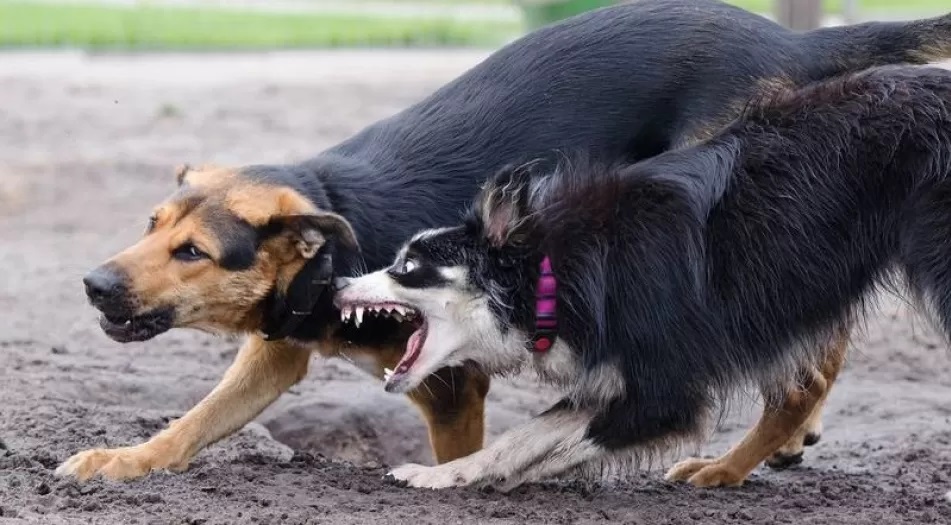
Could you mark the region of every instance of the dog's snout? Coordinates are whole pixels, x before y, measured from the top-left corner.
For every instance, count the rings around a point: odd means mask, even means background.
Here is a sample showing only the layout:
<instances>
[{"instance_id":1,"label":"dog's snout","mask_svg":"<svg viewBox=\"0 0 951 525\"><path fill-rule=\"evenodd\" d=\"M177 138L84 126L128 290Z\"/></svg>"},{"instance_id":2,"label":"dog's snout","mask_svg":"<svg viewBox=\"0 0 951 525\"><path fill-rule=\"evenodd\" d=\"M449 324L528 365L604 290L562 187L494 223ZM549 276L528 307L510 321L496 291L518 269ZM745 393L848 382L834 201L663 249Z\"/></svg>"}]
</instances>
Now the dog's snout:
<instances>
[{"instance_id":1,"label":"dog's snout","mask_svg":"<svg viewBox=\"0 0 951 525\"><path fill-rule=\"evenodd\" d=\"M347 277L338 277L334 279L333 285L336 291L340 291L350 285L352 279Z\"/></svg>"},{"instance_id":2,"label":"dog's snout","mask_svg":"<svg viewBox=\"0 0 951 525\"><path fill-rule=\"evenodd\" d=\"M83 283L85 287L87 296L92 303L97 306L120 299L125 293L125 284L123 274L115 268L109 265L105 265L95 269L83 278Z\"/></svg>"}]
</instances>

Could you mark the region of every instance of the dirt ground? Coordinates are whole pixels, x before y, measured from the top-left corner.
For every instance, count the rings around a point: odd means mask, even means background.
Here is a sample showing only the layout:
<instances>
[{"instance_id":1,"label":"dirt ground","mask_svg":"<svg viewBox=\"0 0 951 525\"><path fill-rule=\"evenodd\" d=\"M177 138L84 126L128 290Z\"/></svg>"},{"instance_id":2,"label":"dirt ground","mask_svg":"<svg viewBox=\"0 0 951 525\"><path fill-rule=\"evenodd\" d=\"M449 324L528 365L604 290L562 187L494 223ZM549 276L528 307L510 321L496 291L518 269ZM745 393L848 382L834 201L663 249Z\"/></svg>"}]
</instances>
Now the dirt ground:
<instances>
[{"instance_id":1,"label":"dirt ground","mask_svg":"<svg viewBox=\"0 0 951 525\"><path fill-rule=\"evenodd\" d=\"M100 334L94 311L85 304L80 279L85 271L141 234L150 207L173 189L172 166L181 162L234 164L291 161L304 158L416 100L482 57L470 52L354 53L196 56L90 56L74 53L0 55L0 523L589 523L605 521L636 524L737 523L893 524L951 523L951 506L943 496L951 487L951 357L938 337L895 299L884 300L882 314L871 319L830 399L822 442L808 450L804 465L781 473L762 468L740 489L699 490L661 480L670 458L616 480L560 482L524 487L507 496L488 490L418 491L391 486L380 480L386 465L430 461L422 425L411 407L344 361L315 361L308 377L245 430L201 453L186 474L159 474L131 483L90 482L82 486L52 477L56 464L82 448L140 443L209 392L230 362L240 342L177 330L146 343L121 345ZM556 396L529 378L494 385L490 398L490 434L495 435L546 406ZM707 455L722 452L748 425L757 408L749 401L741 403L701 450Z\"/></svg>"}]
</instances>

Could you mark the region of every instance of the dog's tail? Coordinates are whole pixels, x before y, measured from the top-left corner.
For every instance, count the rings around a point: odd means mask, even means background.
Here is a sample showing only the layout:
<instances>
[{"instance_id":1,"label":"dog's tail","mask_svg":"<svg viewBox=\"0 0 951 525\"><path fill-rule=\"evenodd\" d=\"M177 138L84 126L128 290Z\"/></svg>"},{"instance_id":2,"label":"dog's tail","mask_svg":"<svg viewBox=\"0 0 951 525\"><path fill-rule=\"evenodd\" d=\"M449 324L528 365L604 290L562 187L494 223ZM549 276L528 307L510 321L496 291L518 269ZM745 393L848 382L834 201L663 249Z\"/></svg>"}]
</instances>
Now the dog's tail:
<instances>
[{"instance_id":1,"label":"dog's tail","mask_svg":"<svg viewBox=\"0 0 951 525\"><path fill-rule=\"evenodd\" d=\"M809 73L812 80L820 80L834 75L860 71L871 67L898 64L922 64L951 59L951 13L939 17L903 22L874 22L845 26L819 29L802 34L803 44L808 53L817 60Z\"/></svg>"}]
</instances>

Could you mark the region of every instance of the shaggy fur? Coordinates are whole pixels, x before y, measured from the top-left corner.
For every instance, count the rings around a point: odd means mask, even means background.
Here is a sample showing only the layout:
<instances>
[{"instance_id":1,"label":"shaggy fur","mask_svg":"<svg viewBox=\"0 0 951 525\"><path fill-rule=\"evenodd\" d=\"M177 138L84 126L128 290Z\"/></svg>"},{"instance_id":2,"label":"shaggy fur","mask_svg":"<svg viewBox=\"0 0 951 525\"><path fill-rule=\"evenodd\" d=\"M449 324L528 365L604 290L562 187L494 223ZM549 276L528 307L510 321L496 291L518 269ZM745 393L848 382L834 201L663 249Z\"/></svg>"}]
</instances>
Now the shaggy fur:
<instances>
[{"instance_id":1,"label":"shaggy fur","mask_svg":"<svg viewBox=\"0 0 951 525\"><path fill-rule=\"evenodd\" d=\"M908 67L878 69L775 95L751 107L741 119L707 142L628 166L605 165L591 158L562 163L552 170L539 163L504 171L488 185L465 225L418 235L389 269L348 282L336 297L339 305L395 302L413 308L425 319L422 353L411 366L425 369L404 372L391 379L407 389L429 369L469 359L497 372L513 371L527 361L544 374L568 353L576 361L570 381L560 380L569 395L548 412L480 453L437 467L401 466L393 475L415 486L437 487L492 482L516 484L625 451L636 451L697 434L718 398L753 380L765 387L785 385L794 370L823 362L822 345L864 311L866 298L897 269L906 277L912 291L932 310L946 335L951 331L951 71ZM539 262L547 254L558 280L559 342L550 354L531 353L525 344L532 333ZM609 398L603 380L604 369L616 371L620 383ZM448 341L434 337L441 333L454 334Z\"/></svg>"}]
</instances>

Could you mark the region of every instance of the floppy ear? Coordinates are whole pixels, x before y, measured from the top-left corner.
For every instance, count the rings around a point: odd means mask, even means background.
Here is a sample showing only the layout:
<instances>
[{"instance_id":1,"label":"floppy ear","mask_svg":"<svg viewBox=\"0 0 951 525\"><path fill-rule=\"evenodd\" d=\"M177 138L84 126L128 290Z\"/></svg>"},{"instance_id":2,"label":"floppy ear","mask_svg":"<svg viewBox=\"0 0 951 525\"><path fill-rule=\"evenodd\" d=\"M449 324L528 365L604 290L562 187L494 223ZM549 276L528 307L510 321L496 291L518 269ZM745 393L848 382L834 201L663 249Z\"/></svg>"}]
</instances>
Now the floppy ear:
<instances>
[{"instance_id":1,"label":"floppy ear","mask_svg":"<svg viewBox=\"0 0 951 525\"><path fill-rule=\"evenodd\" d=\"M311 213L276 217L271 221L278 223L295 241L298 252L305 258L313 258L316 253L326 242L327 237L332 237L339 240L346 247L359 251L359 246L356 235L348 221L341 216L330 212L317 211Z\"/></svg>"},{"instance_id":2,"label":"floppy ear","mask_svg":"<svg viewBox=\"0 0 951 525\"><path fill-rule=\"evenodd\" d=\"M505 167L485 185L477 200L477 211L481 220L484 236L492 246L500 247L506 244L516 244L525 240L525 233L526 220L529 214L529 195L532 176L530 165L519 167Z\"/></svg>"}]
</instances>

